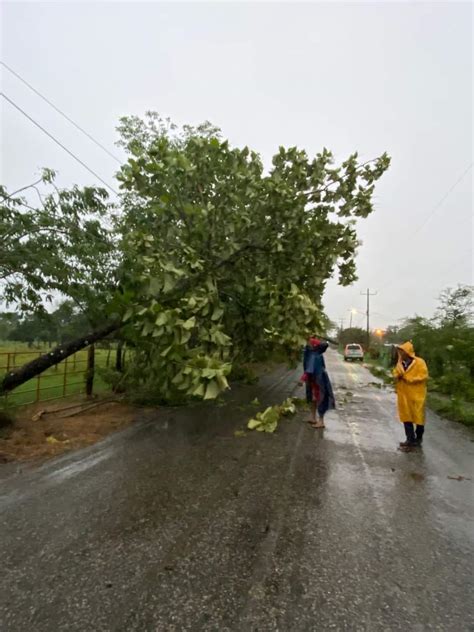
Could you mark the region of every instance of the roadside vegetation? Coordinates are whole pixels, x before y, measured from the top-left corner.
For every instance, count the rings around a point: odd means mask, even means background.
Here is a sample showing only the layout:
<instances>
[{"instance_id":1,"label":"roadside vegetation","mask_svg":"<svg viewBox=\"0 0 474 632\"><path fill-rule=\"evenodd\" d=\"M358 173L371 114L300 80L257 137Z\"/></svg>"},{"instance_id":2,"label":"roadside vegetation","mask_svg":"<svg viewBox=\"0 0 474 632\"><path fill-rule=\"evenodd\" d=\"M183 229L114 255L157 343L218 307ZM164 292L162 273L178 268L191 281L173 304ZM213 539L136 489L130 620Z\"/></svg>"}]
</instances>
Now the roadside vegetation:
<instances>
[{"instance_id":1,"label":"roadside vegetation","mask_svg":"<svg viewBox=\"0 0 474 632\"><path fill-rule=\"evenodd\" d=\"M430 372L428 404L433 410L441 415L474 428L474 335L473 312L473 286L461 285L455 288L448 288L442 292L434 318L427 319L417 315L406 319L400 327L388 327L383 337L373 336L365 358L366 365L372 373L387 383L391 383L389 370L393 363L391 350L387 345L401 343L409 339L413 342L417 354L426 360ZM352 336L357 336L349 342L361 342L363 330L354 331L346 330L340 338L341 343Z\"/></svg>"}]
</instances>

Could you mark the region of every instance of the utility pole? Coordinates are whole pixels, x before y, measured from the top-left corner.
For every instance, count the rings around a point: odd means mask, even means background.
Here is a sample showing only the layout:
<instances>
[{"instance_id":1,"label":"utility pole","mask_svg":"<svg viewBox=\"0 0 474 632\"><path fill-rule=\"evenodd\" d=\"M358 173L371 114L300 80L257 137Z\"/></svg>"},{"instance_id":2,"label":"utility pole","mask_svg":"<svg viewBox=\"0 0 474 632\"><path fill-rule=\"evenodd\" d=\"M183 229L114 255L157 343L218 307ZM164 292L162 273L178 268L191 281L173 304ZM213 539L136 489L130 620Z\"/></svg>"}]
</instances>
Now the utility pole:
<instances>
[{"instance_id":1,"label":"utility pole","mask_svg":"<svg viewBox=\"0 0 474 632\"><path fill-rule=\"evenodd\" d=\"M377 292L370 292L370 291L369 287L366 292L361 292L361 295L366 295L367 301L367 308L366 313L367 321L366 325L367 333L367 351L368 351L370 344L370 296L374 296L377 295Z\"/></svg>"},{"instance_id":2,"label":"utility pole","mask_svg":"<svg viewBox=\"0 0 474 632\"><path fill-rule=\"evenodd\" d=\"M340 318L340 332L344 331L343 330L343 324L345 319L344 318Z\"/></svg>"}]
</instances>

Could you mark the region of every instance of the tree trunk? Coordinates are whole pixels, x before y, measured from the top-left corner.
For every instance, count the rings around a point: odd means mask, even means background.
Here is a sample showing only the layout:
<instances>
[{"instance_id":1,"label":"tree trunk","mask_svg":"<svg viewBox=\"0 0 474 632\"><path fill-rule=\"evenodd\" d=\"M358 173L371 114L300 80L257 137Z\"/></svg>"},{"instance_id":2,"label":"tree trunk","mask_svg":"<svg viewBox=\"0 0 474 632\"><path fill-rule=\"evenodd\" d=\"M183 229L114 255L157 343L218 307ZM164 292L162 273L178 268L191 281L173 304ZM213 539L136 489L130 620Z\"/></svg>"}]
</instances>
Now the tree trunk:
<instances>
[{"instance_id":1,"label":"tree trunk","mask_svg":"<svg viewBox=\"0 0 474 632\"><path fill-rule=\"evenodd\" d=\"M94 344L91 344L88 349L87 367L86 380L86 397L91 398L93 394L93 386L95 370L95 348Z\"/></svg>"},{"instance_id":2,"label":"tree trunk","mask_svg":"<svg viewBox=\"0 0 474 632\"><path fill-rule=\"evenodd\" d=\"M57 364L78 351L97 341L102 339L121 328L122 323L118 322L114 322L107 325L86 335L65 344L57 347L51 352L44 354L28 363L16 370L8 372L3 379L0 385L0 395L7 393L41 373L52 366Z\"/></svg>"},{"instance_id":3,"label":"tree trunk","mask_svg":"<svg viewBox=\"0 0 474 632\"><path fill-rule=\"evenodd\" d=\"M116 356L115 369L118 372L123 372L123 347L124 345L123 340L119 340L116 352Z\"/></svg>"}]
</instances>

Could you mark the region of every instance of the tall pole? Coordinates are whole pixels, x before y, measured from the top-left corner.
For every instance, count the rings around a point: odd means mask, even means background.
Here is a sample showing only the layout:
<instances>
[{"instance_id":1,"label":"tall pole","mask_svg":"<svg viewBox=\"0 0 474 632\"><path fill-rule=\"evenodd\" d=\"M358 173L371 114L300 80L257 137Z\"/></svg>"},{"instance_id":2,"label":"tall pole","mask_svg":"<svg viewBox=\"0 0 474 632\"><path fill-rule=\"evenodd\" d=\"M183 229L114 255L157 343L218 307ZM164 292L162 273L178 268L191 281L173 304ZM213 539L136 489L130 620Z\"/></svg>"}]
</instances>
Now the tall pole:
<instances>
[{"instance_id":1,"label":"tall pole","mask_svg":"<svg viewBox=\"0 0 474 632\"><path fill-rule=\"evenodd\" d=\"M367 322L367 349L369 349L370 345L370 327L369 323L370 317L370 296L369 289L367 289L367 308L366 312Z\"/></svg>"},{"instance_id":2,"label":"tall pole","mask_svg":"<svg viewBox=\"0 0 474 632\"><path fill-rule=\"evenodd\" d=\"M370 291L369 287L366 292L361 292L361 296L365 294L367 299L367 304L366 317L367 319L366 326L367 334L366 332L367 340L367 350L369 349L370 343L370 296L374 296L378 293L376 292L370 292Z\"/></svg>"}]
</instances>

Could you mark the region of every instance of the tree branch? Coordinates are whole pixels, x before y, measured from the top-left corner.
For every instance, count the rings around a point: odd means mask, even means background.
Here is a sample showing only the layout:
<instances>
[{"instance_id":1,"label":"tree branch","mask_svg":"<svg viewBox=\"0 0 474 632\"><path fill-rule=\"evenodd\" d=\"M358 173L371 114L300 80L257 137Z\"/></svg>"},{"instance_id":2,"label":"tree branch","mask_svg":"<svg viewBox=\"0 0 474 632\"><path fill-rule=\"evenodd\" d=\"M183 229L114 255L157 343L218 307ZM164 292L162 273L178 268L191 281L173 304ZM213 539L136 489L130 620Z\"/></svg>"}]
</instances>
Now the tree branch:
<instances>
[{"instance_id":1,"label":"tree branch","mask_svg":"<svg viewBox=\"0 0 474 632\"><path fill-rule=\"evenodd\" d=\"M309 191L302 192L302 194L307 196L325 192L334 184L338 183L338 180L334 179L329 181L327 185L321 189L316 189ZM366 166L378 160L378 158L374 158L367 161L358 165L355 171L356 174L359 175L360 170Z\"/></svg>"},{"instance_id":2,"label":"tree branch","mask_svg":"<svg viewBox=\"0 0 474 632\"><path fill-rule=\"evenodd\" d=\"M5 201L11 198L21 192L30 188L32 188L39 184L43 182L43 178L40 178L39 180L33 183L23 187L17 190L6 196L3 196L3 200L1 201Z\"/></svg>"}]
</instances>

